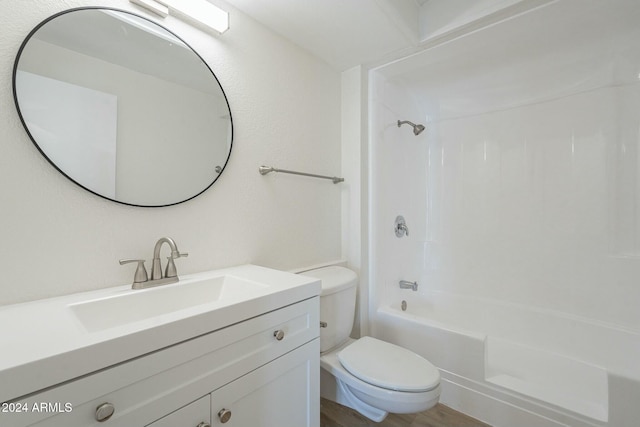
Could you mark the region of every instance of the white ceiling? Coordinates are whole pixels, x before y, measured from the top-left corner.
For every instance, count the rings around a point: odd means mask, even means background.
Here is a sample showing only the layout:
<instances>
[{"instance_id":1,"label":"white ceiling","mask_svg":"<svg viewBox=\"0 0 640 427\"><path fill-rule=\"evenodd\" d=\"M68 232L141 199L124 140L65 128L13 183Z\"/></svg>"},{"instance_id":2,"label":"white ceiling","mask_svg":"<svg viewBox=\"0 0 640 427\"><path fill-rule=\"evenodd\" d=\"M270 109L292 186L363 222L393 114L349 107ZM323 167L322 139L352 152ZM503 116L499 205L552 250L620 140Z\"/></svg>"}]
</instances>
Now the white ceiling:
<instances>
[{"instance_id":1,"label":"white ceiling","mask_svg":"<svg viewBox=\"0 0 640 427\"><path fill-rule=\"evenodd\" d=\"M328 63L340 72L356 65L375 61L391 53L417 44L418 36L418 18L420 5L428 0L225 0L230 4L277 33L290 40Z\"/></svg>"}]
</instances>

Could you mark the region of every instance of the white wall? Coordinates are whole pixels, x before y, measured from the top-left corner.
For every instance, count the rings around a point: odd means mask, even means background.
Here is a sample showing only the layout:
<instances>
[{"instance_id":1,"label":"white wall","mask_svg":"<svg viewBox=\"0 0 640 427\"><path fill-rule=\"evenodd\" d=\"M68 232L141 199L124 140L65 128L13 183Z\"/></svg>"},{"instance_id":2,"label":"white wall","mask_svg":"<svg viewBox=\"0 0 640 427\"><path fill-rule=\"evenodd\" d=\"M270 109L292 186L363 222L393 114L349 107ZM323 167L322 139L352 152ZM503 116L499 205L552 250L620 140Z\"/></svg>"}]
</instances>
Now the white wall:
<instances>
[{"instance_id":1,"label":"white wall","mask_svg":"<svg viewBox=\"0 0 640 427\"><path fill-rule=\"evenodd\" d=\"M230 11L231 29L222 36L214 36L168 16L162 24L176 33L200 53L217 75L229 98L235 126L233 151L227 169L213 187L192 201L168 208L135 208L106 201L78 187L59 174L40 154L30 141L19 120L13 101L11 82L13 62L22 41L36 25L50 15L67 8L106 3L92 0L34 1L0 1L0 26L3 30L0 46L0 140L0 233L2 240L0 247L0 305L122 284L133 280L133 267L118 265L120 258L151 258L154 242L161 236L174 237L180 249L191 254L177 262L179 274L184 274L249 262L281 269L288 269L335 260L341 257L341 228L340 187L324 181L284 175L260 176L256 169L262 164L332 175L340 175L340 75L324 63L225 4L220 4ZM142 14L146 13L124 0L112 0L107 5Z\"/></svg>"},{"instance_id":2,"label":"white wall","mask_svg":"<svg viewBox=\"0 0 640 427\"><path fill-rule=\"evenodd\" d=\"M367 179L363 179L362 158L362 143L366 129L363 125L364 105L363 100L367 91L363 84L363 70L361 65L342 72L341 87L342 92L341 103L342 172L345 179L342 191L342 255L348 267L356 272L359 277L357 308L353 335L357 336L366 331L367 319L362 316L368 311L360 308L368 306L368 281L366 270L362 268L363 236L366 232L363 226L362 203L362 185Z\"/></svg>"}]
</instances>

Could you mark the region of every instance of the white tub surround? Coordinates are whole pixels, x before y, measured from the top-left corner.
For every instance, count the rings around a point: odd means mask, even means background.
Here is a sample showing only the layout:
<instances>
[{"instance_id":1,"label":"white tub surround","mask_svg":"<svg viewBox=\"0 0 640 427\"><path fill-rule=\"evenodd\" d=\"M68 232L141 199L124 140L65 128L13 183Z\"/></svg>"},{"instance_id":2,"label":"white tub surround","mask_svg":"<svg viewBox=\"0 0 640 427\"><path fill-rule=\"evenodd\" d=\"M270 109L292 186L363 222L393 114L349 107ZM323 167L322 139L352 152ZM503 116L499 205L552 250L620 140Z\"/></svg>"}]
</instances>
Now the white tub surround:
<instances>
[{"instance_id":1,"label":"white tub surround","mask_svg":"<svg viewBox=\"0 0 640 427\"><path fill-rule=\"evenodd\" d=\"M637 405L621 405L630 398L640 400L640 372L636 366L640 353L640 286L640 225L636 208L640 199L638 179L640 142L640 3L632 0L616 0L611 2L564 0L548 4L440 44L412 56L378 68L370 72L371 234L371 334L417 351L443 370L442 402L498 427L517 425L634 427L640 414ZM393 231L396 216L403 215L411 235L397 239ZM397 128L397 119L426 125L426 129L416 137L407 127ZM400 279L418 283L418 292L398 289ZM401 312L400 301L408 301L408 312Z\"/></svg>"},{"instance_id":2,"label":"white tub surround","mask_svg":"<svg viewBox=\"0 0 640 427\"><path fill-rule=\"evenodd\" d=\"M133 290L127 285L50 299L0 307L0 322L5 325L15 325L6 328L3 334L3 350L0 354L0 402L5 402L176 344L293 303L317 296L321 286L318 280L253 265L246 265L183 276L179 283L141 290ZM197 286L201 281L224 276L255 284L251 289L227 297L223 296L210 302L203 300L197 305L180 304L180 291L188 292L188 287ZM164 292L176 290L171 304L163 311L153 312L154 307L146 307L145 297L152 302L154 292ZM111 305L115 308L111 319L105 319L104 312L95 322L85 321L91 315L81 308L82 304ZM119 300L135 297L134 306L126 308ZM126 318L148 310L152 310L145 316Z\"/></svg>"}]
</instances>

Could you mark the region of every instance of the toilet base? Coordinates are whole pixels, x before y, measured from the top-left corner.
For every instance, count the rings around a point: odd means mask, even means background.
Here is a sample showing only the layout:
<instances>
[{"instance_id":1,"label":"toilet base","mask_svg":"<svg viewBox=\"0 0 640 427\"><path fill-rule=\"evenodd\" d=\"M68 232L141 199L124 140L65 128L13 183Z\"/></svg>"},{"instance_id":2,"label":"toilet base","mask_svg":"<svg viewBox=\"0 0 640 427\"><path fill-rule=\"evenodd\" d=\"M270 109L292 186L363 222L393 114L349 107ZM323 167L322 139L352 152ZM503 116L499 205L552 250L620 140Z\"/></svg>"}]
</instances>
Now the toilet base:
<instances>
[{"instance_id":1,"label":"toilet base","mask_svg":"<svg viewBox=\"0 0 640 427\"><path fill-rule=\"evenodd\" d=\"M373 407L357 399L345 384L334 376L325 370L321 368L320 377L320 396L324 398L355 410L366 417L376 422L380 422L384 420L388 414L388 412Z\"/></svg>"}]
</instances>

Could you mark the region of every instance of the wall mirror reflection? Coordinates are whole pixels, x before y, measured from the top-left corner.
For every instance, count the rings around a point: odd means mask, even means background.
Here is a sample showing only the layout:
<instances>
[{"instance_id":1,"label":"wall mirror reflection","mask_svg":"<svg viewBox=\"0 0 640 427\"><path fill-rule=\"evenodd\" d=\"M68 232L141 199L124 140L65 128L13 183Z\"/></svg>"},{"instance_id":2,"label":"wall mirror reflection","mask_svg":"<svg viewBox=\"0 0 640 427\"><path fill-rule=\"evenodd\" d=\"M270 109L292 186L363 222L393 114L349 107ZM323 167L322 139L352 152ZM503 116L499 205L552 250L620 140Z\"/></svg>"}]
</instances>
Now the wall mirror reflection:
<instances>
[{"instance_id":1,"label":"wall mirror reflection","mask_svg":"<svg viewBox=\"0 0 640 427\"><path fill-rule=\"evenodd\" d=\"M227 99L219 81L201 57L176 35L150 20L128 12L103 8L81 8L66 11L49 18L37 26L28 36L19 51L14 68L14 93L17 109L27 132L41 153L62 173L78 185L100 196L124 204L150 207L177 204L199 195L213 184L222 172L230 155L233 137L232 119Z\"/></svg>"}]
</instances>

